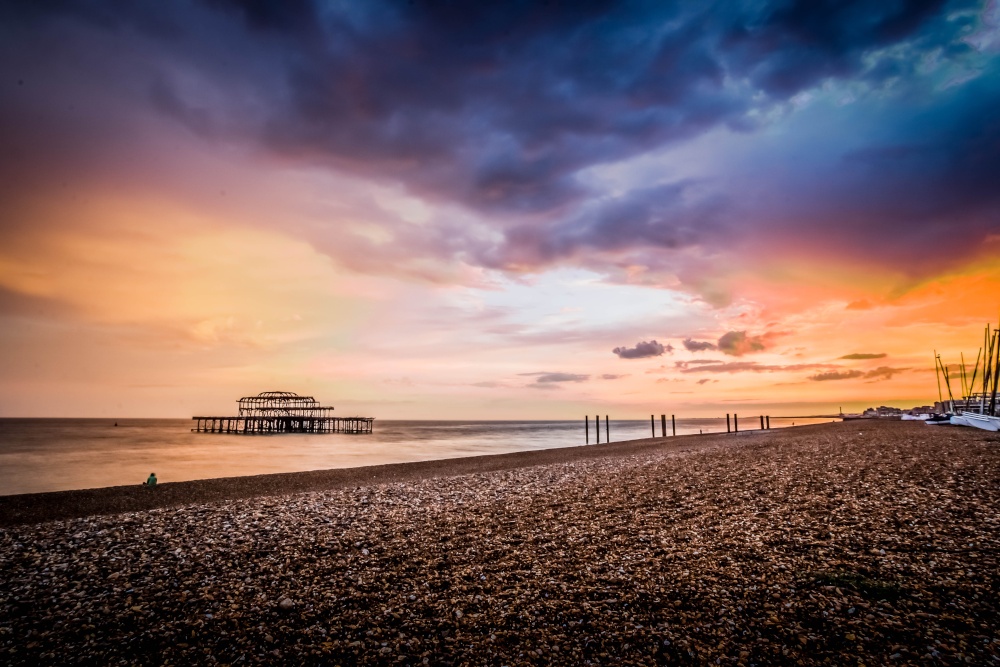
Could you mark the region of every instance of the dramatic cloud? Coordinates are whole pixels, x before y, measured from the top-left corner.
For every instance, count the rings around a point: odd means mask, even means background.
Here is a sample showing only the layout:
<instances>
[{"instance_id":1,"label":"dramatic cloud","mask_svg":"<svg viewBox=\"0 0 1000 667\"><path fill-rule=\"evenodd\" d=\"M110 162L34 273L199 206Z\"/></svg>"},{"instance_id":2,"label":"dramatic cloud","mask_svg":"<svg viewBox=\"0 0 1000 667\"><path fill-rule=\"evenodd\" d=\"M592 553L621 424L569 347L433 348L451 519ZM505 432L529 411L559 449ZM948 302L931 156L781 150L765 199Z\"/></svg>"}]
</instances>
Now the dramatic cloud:
<instances>
[{"instance_id":1,"label":"dramatic cloud","mask_svg":"<svg viewBox=\"0 0 1000 667\"><path fill-rule=\"evenodd\" d=\"M687 351L695 352L718 349L714 343L706 341L696 341L689 338L683 339L683 345Z\"/></svg>"},{"instance_id":2,"label":"dramatic cloud","mask_svg":"<svg viewBox=\"0 0 1000 667\"><path fill-rule=\"evenodd\" d=\"M852 353L838 358L840 359L849 360L863 360L878 359L886 357L887 353Z\"/></svg>"},{"instance_id":3,"label":"dramatic cloud","mask_svg":"<svg viewBox=\"0 0 1000 667\"><path fill-rule=\"evenodd\" d=\"M542 265L577 256L582 251L605 253L641 248L648 252L657 249L677 250L707 242L725 226L720 223L727 206L721 196L706 196L691 182L681 182L636 189L626 194L581 203L577 214L542 228L533 220L506 231L506 245L479 256L482 263L495 268Z\"/></svg>"},{"instance_id":4,"label":"dramatic cloud","mask_svg":"<svg viewBox=\"0 0 1000 667\"><path fill-rule=\"evenodd\" d=\"M153 137L174 135L239 150L261 162L330 171L401 187L424 202L473 213L474 225L441 214L418 230L388 220L380 233L399 242L369 245L366 262L397 266L396 248L407 247L414 265L446 260L514 272L542 270L558 263L580 263L612 275L646 276L654 284L680 284L717 304L728 300L730 287L719 284L733 257L722 251L709 258L702 248L787 238L818 248L831 241L914 266L941 255L936 241L963 255L992 229L1000 197L990 176L1000 171L994 112L1000 97L985 31L990 27L976 6L966 2L738 3L715 5L611 2L478 4L368 2L333 4L303 0L286 4L225 2L7 5L0 16L4 80L19 83L0 90L0 140L7 156L0 165L2 195L27 192L82 175L157 184L163 176L150 166L135 171L136 151L152 151ZM603 169L703 140L711 175L676 168L663 178L663 165L632 166L625 180L611 182ZM318 246L348 258L358 256L336 240L335 223L303 225ZM787 132L760 132L793 116L798 108L820 116ZM731 159L726 137L754 137L750 146ZM810 142L810 160L799 160L797 147L773 144L779 140ZM724 348L736 356L758 349L750 338ZM30 58L38 42L47 44L48 58ZM890 246L870 242L872 232L894 240ZM919 95L934 95L932 104L911 104ZM857 133L857 117L865 118L866 133ZM809 104L827 94L835 103ZM838 117L836 104L853 105Z\"/></svg>"},{"instance_id":5,"label":"dramatic cloud","mask_svg":"<svg viewBox=\"0 0 1000 667\"><path fill-rule=\"evenodd\" d=\"M997 2L946 0L819 2L768 0L729 3L581 2L486 3L193 0L174 2L75 1L0 3L0 412L72 402L111 411L122 401L187 409L192 392L115 394L131 384L199 386L202 379L226 397L246 373L282 379L305 367L317 383L346 377L362 396L380 396L428 417L421 403L513 417L542 414L544 401L516 399L517 381L468 390L469 383L538 368L574 368L578 373L537 373L519 382L535 389L581 389L593 401L641 400L648 375L597 383L627 365L618 360L664 356L672 347L653 341L609 349L644 332L699 335L683 340L684 356L717 356L676 366L683 387L721 372L718 401L759 395L760 373L791 373L811 391L772 389L776 397L818 401L843 389L804 380L892 380L893 396L915 396L930 386L917 377L918 356L935 347L952 359L978 345L957 332L984 314L982 297L1000 286L1000 122L1000 48ZM867 368L883 357L858 352L828 366L845 349L879 349L915 369ZM384 383L389 372L414 378L415 387ZM858 401L886 387L856 383Z\"/></svg>"},{"instance_id":6,"label":"dramatic cloud","mask_svg":"<svg viewBox=\"0 0 1000 667\"><path fill-rule=\"evenodd\" d=\"M659 356L673 351L673 347L669 345L665 346L659 343L655 339L648 342L642 341L636 344L635 348L619 347L614 348L612 352L623 359L635 359Z\"/></svg>"},{"instance_id":7,"label":"dramatic cloud","mask_svg":"<svg viewBox=\"0 0 1000 667\"><path fill-rule=\"evenodd\" d=\"M765 346L762 337L748 336L745 331L732 331L723 335L718 341L717 348L725 354L733 356L742 356L749 353L765 350Z\"/></svg>"},{"instance_id":8,"label":"dramatic cloud","mask_svg":"<svg viewBox=\"0 0 1000 667\"><path fill-rule=\"evenodd\" d=\"M831 371L815 374L807 379L815 381L830 381L843 380L863 377L866 373L856 370L851 370L847 371Z\"/></svg>"}]
</instances>

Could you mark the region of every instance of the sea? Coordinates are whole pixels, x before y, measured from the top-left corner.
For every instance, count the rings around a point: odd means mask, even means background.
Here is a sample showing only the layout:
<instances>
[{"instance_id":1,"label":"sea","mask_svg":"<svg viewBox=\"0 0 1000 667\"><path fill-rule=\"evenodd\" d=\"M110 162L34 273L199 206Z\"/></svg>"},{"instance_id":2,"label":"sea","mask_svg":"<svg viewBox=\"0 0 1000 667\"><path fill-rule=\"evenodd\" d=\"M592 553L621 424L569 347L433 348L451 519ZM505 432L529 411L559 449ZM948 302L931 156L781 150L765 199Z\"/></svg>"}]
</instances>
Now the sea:
<instances>
[{"instance_id":1,"label":"sea","mask_svg":"<svg viewBox=\"0 0 1000 667\"><path fill-rule=\"evenodd\" d=\"M327 469L430 460L586 445L584 420L564 421L422 421L376 420L372 434L307 434L243 435L194 433L190 419L32 419L0 418L0 495L7 495L140 484L154 471L160 483L179 481ZM639 420L601 420L600 443L617 442L651 437L650 421ZM726 432L726 419L677 419L676 435ZM771 429L831 421L822 418L771 418ZM759 418L740 419L741 430L760 429ZM589 445L597 442L593 419L589 426ZM660 437L661 423L657 416L656 435ZM667 434L673 433L668 419Z\"/></svg>"}]
</instances>

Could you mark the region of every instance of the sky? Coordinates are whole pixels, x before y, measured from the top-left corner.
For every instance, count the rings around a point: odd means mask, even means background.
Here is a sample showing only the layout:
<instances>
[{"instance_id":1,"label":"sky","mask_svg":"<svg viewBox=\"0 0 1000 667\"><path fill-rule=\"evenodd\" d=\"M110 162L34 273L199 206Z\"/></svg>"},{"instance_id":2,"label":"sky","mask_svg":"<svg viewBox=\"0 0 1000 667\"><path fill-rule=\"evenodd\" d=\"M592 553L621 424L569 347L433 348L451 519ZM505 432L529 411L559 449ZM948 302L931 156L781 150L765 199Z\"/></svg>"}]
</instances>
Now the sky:
<instances>
[{"instance_id":1,"label":"sky","mask_svg":"<svg viewBox=\"0 0 1000 667\"><path fill-rule=\"evenodd\" d=\"M936 401L935 350L958 378L963 354L970 371L986 326L1000 316L1000 10L996 1L529 2L180 0L166 3L55 1L0 4L0 417L180 417L234 413L237 398L275 389L312 395L341 414L391 419L575 419L599 413L622 419L665 413L686 416L823 414L884 404L908 407Z\"/></svg>"}]
</instances>

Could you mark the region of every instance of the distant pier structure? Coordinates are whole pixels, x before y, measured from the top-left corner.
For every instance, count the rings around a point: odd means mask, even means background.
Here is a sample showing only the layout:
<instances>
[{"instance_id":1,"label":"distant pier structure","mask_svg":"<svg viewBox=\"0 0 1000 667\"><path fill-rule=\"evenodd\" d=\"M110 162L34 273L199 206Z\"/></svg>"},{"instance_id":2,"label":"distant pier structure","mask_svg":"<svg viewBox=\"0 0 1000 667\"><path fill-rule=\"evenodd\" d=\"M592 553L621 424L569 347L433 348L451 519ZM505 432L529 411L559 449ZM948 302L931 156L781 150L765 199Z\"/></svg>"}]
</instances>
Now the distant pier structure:
<instances>
[{"instance_id":1,"label":"distant pier structure","mask_svg":"<svg viewBox=\"0 0 1000 667\"><path fill-rule=\"evenodd\" d=\"M237 416L192 416L197 425L191 431L203 433L256 434L302 433L341 433L364 434L372 432L374 417L334 417L332 406L323 406L312 397L284 391L271 391L239 399L239 411Z\"/></svg>"}]
</instances>

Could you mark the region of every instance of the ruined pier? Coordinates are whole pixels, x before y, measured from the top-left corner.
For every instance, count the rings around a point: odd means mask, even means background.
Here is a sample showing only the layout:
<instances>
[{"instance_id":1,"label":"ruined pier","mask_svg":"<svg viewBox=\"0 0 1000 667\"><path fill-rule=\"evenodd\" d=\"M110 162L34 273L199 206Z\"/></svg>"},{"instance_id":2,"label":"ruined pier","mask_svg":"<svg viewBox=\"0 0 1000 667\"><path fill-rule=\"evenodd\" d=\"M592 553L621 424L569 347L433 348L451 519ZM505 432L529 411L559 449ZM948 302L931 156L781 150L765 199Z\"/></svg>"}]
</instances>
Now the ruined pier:
<instances>
[{"instance_id":1,"label":"ruined pier","mask_svg":"<svg viewBox=\"0 0 1000 667\"><path fill-rule=\"evenodd\" d=\"M236 416L192 416L197 425L191 431L202 433L255 434L306 433L337 433L366 434L372 432L374 417L334 417L332 406L323 406L312 397L299 395L292 392L272 391L239 399L239 410Z\"/></svg>"}]
</instances>

